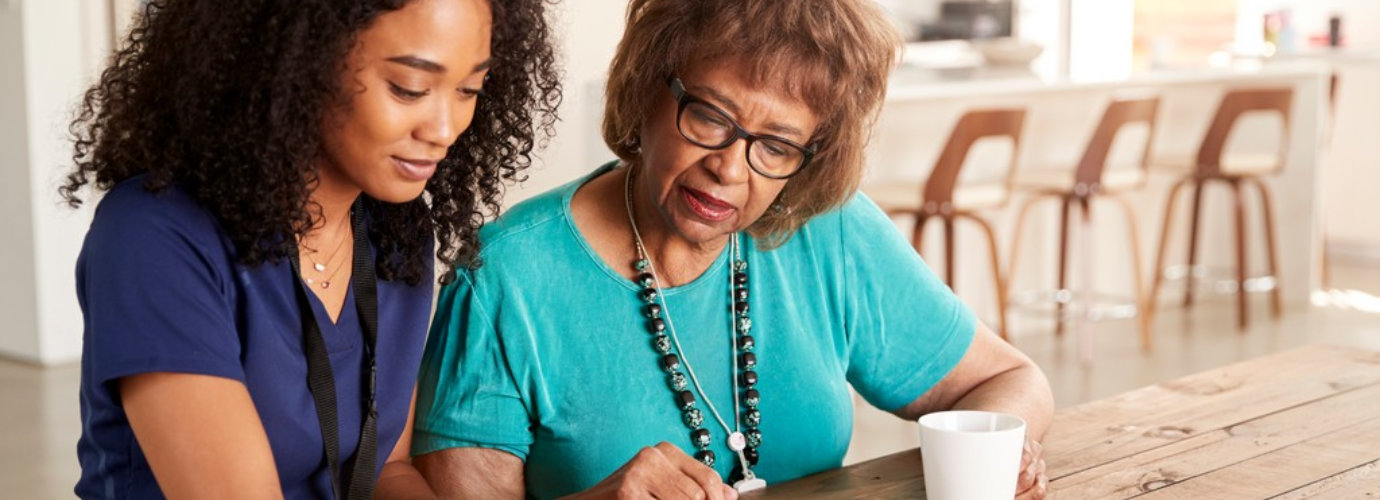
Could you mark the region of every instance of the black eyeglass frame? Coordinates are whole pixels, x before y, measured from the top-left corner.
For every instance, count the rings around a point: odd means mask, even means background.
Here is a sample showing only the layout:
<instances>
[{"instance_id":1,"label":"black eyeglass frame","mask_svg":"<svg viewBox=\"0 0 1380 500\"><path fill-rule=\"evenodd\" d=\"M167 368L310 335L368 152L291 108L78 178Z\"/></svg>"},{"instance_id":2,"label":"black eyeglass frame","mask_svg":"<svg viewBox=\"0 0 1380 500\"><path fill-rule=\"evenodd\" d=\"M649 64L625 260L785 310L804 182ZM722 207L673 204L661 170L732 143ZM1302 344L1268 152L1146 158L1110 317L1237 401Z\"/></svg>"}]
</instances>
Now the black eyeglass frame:
<instances>
[{"instance_id":1,"label":"black eyeglass frame","mask_svg":"<svg viewBox=\"0 0 1380 500\"><path fill-rule=\"evenodd\" d=\"M768 178L780 180L787 179L799 174L810 164L818 149L818 142L805 146L778 136L766 134L755 134L746 130L724 110L705 100L688 93L682 81L677 76L670 76L668 80L668 85L677 102L676 129L684 139L697 146L712 150L720 150L730 146L739 140L747 140L748 144L744 151L747 163L754 172ZM733 133L721 144L704 144L689 137L682 129L681 125L684 111L688 105L693 103L701 104L719 115L732 127ZM754 144L763 138L782 143L797 150L803 154L800 163L790 174L777 175L762 171L753 163L750 153Z\"/></svg>"}]
</instances>

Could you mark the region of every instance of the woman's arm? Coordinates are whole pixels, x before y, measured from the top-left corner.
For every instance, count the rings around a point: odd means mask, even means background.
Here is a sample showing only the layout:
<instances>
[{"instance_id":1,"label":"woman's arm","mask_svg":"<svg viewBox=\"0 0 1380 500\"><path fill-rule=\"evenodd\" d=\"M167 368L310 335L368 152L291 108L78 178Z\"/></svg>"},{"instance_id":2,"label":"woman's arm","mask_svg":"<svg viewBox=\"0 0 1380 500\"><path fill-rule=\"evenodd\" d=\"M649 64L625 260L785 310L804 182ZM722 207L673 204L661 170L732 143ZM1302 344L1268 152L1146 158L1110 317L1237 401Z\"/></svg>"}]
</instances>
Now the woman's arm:
<instances>
[{"instance_id":1,"label":"woman's arm","mask_svg":"<svg viewBox=\"0 0 1380 500\"><path fill-rule=\"evenodd\" d=\"M416 499L421 500L438 498L432 489L410 461L410 446L417 393L415 385L404 429L382 470L375 489L374 497L381 499Z\"/></svg>"},{"instance_id":2,"label":"woman's arm","mask_svg":"<svg viewBox=\"0 0 1380 500\"><path fill-rule=\"evenodd\" d=\"M723 483L716 472L669 443L663 442L642 449L630 460L604 480L587 490L565 497L570 500L633 498L732 500L738 498L737 492ZM519 458L507 452L482 448L452 448L416 457L416 464L430 483L443 498L522 499L525 494L524 464Z\"/></svg>"},{"instance_id":3,"label":"woman's arm","mask_svg":"<svg viewBox=\"0 0 1380 500\"><path fill-rule=\"evenodd\" d=\"M925 394L894 413L901 417L914 421L925 413L950 409L988 410L1014 414L1023 418L1027 424L1026 441L1021 458L1016 499L1021 500L1037 500L1045 497L1048 482L1041 441L1049 426L1053 411L1053 398L1048 382L1043 373L1029 358L993 333L986 325L978 322L974 340L956 367L943 379Z\"/></svg>"},{"instance_id":4,"label":"woman's arm","mask_svg":"<svg viewBox=\"0 0 1380 500\"><path fill-rule=\"evenodd\" d=\"M508 499L519 500L525 497L524 464L517 456L503 451L484 448L450 448L415 457L414 463L417 469L440 498L456 499L481 498L499 500Z\"/></svg>"},{"instance_id":5,"label":"woman's arm","mask_svg":"<svg viewBox=\"0 0 1380 500\"><path fill-rule=\"evenodd\" d=\"M199 499L282 498L281 486L266 433L246 387L236 380L206 375L157 372L124 377L119 380L119 395L136 438L164 495L171 499L195 498Z\"/></svg>"},{"instance_id":6,"label":"woman's arm","mask_svg":"<svg viewBox=\"0 0 1380 500\"><path fill-rule=\"evenodd\" d=\"M967 409L997 411L1018 415L1027 422L1027 438L1038 441L1043 438L1053 414L1053 397L1047 380L1036 364L1014 347L1002 340L985 325L978 321L972 344L957 366L937 384L923 395L894 413L902 418L914 420L929 412L954 409Z\"/></svg>"}]
</instances>

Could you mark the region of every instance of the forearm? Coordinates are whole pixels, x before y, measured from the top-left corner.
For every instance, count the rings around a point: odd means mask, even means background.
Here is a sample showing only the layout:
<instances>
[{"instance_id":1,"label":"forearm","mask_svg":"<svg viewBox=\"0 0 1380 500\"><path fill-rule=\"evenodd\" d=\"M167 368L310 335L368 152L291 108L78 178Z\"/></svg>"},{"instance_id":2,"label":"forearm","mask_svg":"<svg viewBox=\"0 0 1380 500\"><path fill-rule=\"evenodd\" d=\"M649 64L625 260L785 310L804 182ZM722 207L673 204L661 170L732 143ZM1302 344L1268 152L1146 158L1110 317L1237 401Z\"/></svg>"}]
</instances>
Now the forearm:
<instances>
[{"instance_id":1,"label":"forearm","mask_svg":"<svg viewBox=\"0 0 1380 500\"><path fill-rule=\"evenodd\" d=\"M1053 415L1053 399L1051 389L1043 373L1033 364L1026 364L1001 373L981 383L962 397L953 405L953 409L965 409L994 411L1014 414L1020 416L1027 422L1027 438L1038 440L1042 439L1047 430Z\"/></svg>"},{"instance_id":2,"label":"forearm","mask_svg":"<svg viewBox=\"0 0 1380 500\"><path fill-rule=\"evenodd\" d=\"M393 461L386 464L383 469L375 489L374 498L380 499L403 500L415 500L434 499L438 497L415 467L408 461Z\"/></svg>"},{"instance_id":3,"label":"forearm","mask_svg":"<svg viewBox=\"0 0 1380 500\"><path fill-rule=\"evenodd\" d=\"M415 466L439 498L471 498L520 500L525 497L524 475L525 469L522 460L507 452L482 448L453 448L417 456L414 460Z\"/></svg>"},{"instance_id":4,"label":"forearm","mask_svg":"<svg viewBox=\"0 0 1380 500\"><path fill-rule=\"evenodd\" d=\"M263 498L268 499L282 498L283 494L268 438L246 387L238 381L206 375L158 372L136 375L120 379L119 390L133 432L164 495L173 499Z\"/></svg>"}]
</instances>

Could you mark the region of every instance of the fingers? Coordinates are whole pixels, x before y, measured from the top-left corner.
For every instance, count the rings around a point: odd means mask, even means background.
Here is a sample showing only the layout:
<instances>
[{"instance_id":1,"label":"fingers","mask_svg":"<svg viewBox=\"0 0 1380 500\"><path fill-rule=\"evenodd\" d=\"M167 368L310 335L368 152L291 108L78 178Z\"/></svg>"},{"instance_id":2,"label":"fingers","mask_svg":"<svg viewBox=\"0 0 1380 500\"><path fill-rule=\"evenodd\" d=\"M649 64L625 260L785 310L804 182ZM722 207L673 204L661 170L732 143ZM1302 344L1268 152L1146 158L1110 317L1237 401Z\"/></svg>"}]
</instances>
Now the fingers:
<instances>
[{"instance_id":1,"label":"fingers","mask_svg":"<svg viewBox=\"0 0 1380 500\"><path fill-rule=\"evenodd\" d=\"M1018 499L1037 499L1044 498L1048 482L1046 471L1046 464L1042 457L1043 447L1039 442L1027 440L1023 449L1020 473L1019 473L1016 490Z\"/></svg>"},{"instance_id":2,"label":"fingers","mask_svg":"<svg viewBox=\"0 0 1380 500\"><path fill-rule=\"evenodd\" d=\"M732 500L737 498L736 491L724 484L717 472L689 455L679 448L667 442L661 442L653 448L666 458L669 465L679 472L675 480L669 482L674 483L675 489L686 498L712 500Z\"/></svg>"},{"instance_id":3,"label":"fingers","mask_svg":"<svg viewBox=\"0 0 1380 500\"><path fill-rule=\"evenodd\" d=\"M1024 443L1018 476L1016 492L1024 492L1035 486L1037 481L1036 469L1036 465L1039 461L1032 447L1032 441L1028 440Z\"/></svg>"},{"instance_id":4,"label":"fingers","mask_svg":"<svg viewBox=\"0 0 1380 500\"><path fill-rule=\"evenodd\" d=\"M686 455L682 451L665 441L655 446L646 448L639 452L637 460L642 462L629 471L629 480L639 488L647 491L652 497L660 499L706 499L703 490L689 477L684 472Z\"/></svg>"},{"instance_id":5,"label":"fingers","mask_svg":"<svg viewBox=\"0 0 1380 500\"><path fill-rule=\"evenodd\" d=\"M723 489L726 487L723 483L717 472L701 463L696 461L697 468L690 470L683 470L684 475L693 482L693 490L691 498L702 498L706 500L726 500Z\"/></svg>"},{"instance_id":6,"label":"fingers","mask_svg":"<svg viewBox=\"0 0 1380 500\"><path fill-rule=\"evenodd\" d=\"M674 458L669 456L660 447L644 447L625 465L616 498L698 498L691 495L693 487L687 484L687 480L680 474Z\"/></svg>"},{"instance_id":7,"label":"fingers","mask_svg":"<svg viewBox=\"0 0 1380 500\"><path fill-rule=\"evenodd\" d=\"M1015 496L1016 500L1040 500L1046 498L1048 489L1048 478L1043 472L1039 474L1037 479L1032 487L1020 492Z\"/></svg>"},{"instance_id":8,"label":"fingers","mask_svg":"<svg viewBox=\"0 0 1380 500\"><path fill-rule=\"evenodd\" d=\"M1043 458L1043 445L1037 441L1031 441L1034 459L1032 465L1037 482L1036 486L1037 494L1034 498L1044 498L1046 494L1048 487L1047 463Z\"/></svg>"},{"instance_id":9,"label":"fingers","mask_svg":"<svg viewBox=\"0 0 1380 500\"><path fill-rule=\"evenodd\" d=\"M725 484L722 485L723 495L724 500L738 500L739 493L732 486Z\"/></svg>"},{"instance_id":10,"label":"fingers","mask_svg":"<svg viewBox=\"0 0 1380 500\"><path fill-rule=\"evenodd\" d=\"M643 448L629 461L594 487L581 493L581 498L640 498L714 500L738 500L737 492L723 483L715 470L699 462L674 445L664 442L655 446Z\"/></svg>"}]
</instances>

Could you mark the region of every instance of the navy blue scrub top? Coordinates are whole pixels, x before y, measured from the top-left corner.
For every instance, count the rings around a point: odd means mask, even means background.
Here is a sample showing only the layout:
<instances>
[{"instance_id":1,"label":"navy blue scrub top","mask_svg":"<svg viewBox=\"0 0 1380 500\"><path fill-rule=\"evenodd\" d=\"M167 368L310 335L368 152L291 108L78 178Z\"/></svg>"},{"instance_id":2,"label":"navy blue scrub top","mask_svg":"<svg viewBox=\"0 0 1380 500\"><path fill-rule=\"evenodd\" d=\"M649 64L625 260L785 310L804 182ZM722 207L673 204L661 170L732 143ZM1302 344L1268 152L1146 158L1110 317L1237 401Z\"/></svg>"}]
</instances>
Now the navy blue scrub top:
<instances>
[{"instance_id":1,"label":"navy blue scrub top","mask_svg":"<svg viewBox=\"0 0 1380 500\"><path fill-rule=\"evenodd\" d=\"M80 394L82 433L77 447L82 473L75 492L81 498L164 498L123 411L116 384L120 377L153 372L173 372L219 376L244 383L266 430L285 498L330 498L332 490L316 413L308 385L300 313L295 296L296 277L287 259L251 267L237 264L233 245L212 215L176 186L155 194L143 189L143 175L119 183L100 201L77 263L77 292L85 323ZM378 285L379 336L377 357L378 465L380 471L403 431L426 334L433 292L431 260L419 285L379 280ZM362 329L351 288L337 323L332 323L322 303L312 294L313 311L324 336L334 374L342 462L355 455L366 398L362 391L365 351Z\"/></svg>"}]
</instances>

